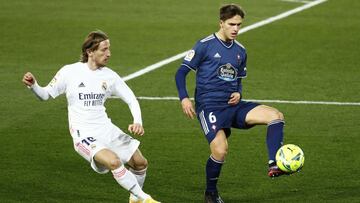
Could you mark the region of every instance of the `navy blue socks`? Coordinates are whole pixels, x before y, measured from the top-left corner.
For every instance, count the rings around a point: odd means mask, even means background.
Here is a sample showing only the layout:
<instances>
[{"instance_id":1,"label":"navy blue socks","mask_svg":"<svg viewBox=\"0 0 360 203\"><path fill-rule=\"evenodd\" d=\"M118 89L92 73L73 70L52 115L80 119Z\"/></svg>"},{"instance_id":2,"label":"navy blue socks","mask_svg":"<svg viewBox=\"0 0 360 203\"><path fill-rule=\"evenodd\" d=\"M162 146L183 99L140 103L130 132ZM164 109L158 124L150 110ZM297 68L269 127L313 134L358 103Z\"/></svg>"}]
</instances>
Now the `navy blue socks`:
<instances>
[{"instance_id":1,"label":"navy blue socks","mask_svg":"<svg viewBox=\"0 0 360 203\"><path fill-rule=\"evenodd\" d=\"M268 151L269 160L269 164L271 164L274 160L275 162L275 158L277 150L282 146L283 140L283 133L284 121L282 120L274 120L268 124L267 133L267 137L266 139Z\"/></svg>"},{"instance_id":2,"label":"navy blue socks","mask_svg":"<svg viewBox=\"0 0 360 203\"><path fill-rule=\"evenodd\" d=\"M220 173L222 165L223 165L224 161L219 161L210 156L210 157L207 162L206 167L206 192L217 192L217 187L216 187Z\"/></svg>"}]
</instances>

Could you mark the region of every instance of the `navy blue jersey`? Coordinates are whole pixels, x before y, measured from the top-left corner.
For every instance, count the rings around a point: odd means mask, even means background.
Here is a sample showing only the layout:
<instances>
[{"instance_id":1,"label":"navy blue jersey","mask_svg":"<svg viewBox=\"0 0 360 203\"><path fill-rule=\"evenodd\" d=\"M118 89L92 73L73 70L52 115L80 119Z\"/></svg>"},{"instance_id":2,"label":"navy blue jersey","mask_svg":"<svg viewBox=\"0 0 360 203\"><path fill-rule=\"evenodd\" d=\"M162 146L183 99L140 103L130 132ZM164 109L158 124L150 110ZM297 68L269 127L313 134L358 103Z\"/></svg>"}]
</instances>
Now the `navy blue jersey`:
<instances>
[{"instance_id":1,"label":"navy blue jersey","mask_svg":"<svg viewBox=\"0 0 360 203\"><path fill-rule=\"evenodd\" d=\"M232 92L241 92L241 78L246 77L246 61L247 57L245 48L241 44L234 40L228 43L224 42L218 38L213 34L197 42L193 49L188 52L183 61L182 65L196 71L196 84L195 99L197 107L205 105L215 107L225 107L229 106L227 103Z\"/></svg>"}]
</instances>

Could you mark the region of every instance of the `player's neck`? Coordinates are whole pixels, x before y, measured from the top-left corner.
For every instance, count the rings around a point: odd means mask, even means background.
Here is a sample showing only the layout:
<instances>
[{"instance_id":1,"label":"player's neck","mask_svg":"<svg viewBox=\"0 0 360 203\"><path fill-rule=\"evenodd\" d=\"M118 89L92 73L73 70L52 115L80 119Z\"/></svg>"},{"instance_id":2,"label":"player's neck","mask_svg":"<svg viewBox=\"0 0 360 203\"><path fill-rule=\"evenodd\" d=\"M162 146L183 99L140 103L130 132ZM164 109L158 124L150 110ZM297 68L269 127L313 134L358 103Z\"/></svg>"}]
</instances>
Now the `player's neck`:
<instances>
[{"instance_id":1,"label":"player's neck","mask_svg":"<svg viewBox=\"0 0 360 203\"><path fill-rule=\"evenodd\" d=\"M87 65L90 70L94 70L93 71L98 69L99 68L96 64L96 63L90 60L88 60Z\"/></svg>"},{"instance_id":2,"label":"player's neck","mask_svg":"<svg viewBox=\"0 0 360 203\"><path fill-rule=\"evenodd\" d=\"M232 39L230 39L226 38L224 34L220 31L219 31L215 33L216 37L224 42L228 43L232 41Z\"/></svg>"}]
</instances>

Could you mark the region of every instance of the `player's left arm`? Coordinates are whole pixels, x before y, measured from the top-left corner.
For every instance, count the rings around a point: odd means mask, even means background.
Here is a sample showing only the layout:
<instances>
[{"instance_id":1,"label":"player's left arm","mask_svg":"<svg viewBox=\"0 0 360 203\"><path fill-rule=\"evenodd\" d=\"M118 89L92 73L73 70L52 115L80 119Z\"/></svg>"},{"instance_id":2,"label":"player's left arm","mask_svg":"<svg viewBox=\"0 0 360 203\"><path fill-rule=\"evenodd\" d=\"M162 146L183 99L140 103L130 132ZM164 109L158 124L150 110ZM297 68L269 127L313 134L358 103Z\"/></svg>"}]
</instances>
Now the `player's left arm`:
<instances>
[{"instance_id":1,"label":"player's left arm","mask_svg":"<svg viewBox=\"0 0 360 203\"><path fill-rule=\"evenodd\" d=\"M241 99L242 96L241 92L242 94L242 81L241 83L242 77L241 79L242 75L238 76L237 81L238 88L237 92L233 92L230 96L230 98L228 102L229 105L235 105L239 103ZM245 75L246 77L246 73L245 71Z\"/></svg>"},{"instance_id":2,"label":"player's left arm","mask_svg":"<svg viewBox=\"0 0 360 203\"><path fill-rule=\"evenodd\" d=\"M144 133L144 129L142 125L138 123L133 123L135 124L131 124L128 126L128 130L130 133L134 133L133 134L142 136Z\"/></svg>"},{"instance_id":3,"label":"player's left arm","mask_svg":"<svg viewBox=\"0 0 360 203\"><path fill-rule=\"evenodd\" d=\"M233 92L230 96L230 98L228 102L229 105L235 105L239 103L241 98L241 96L240 92Z\"/></svg>"},{"instance_id":4,"label":"player's left arm","mask_svg":"<svg viewBox=\"0 0 360 203\"><path fill-rule=\"evenodd\" d=\"M229 105L235 105L239 103L242 97L242 81L241 83L242 78L245 78L247 74L246 68L247 60L247 55L245 51L242 58L243 58L239 67L240 69L240 70L237 77L238 89L238 91L237 92L233 92L230 96L230 98L228 102Z\"/></svg>"},{"instance_id":5,"label":"player's left arm","mask_svg":"<svg viewBox=\"0 0 360 203\"><path fill-rule=\"evenodd\" d=\"M142 123L142 118L140 106L138 101L135 96L133 92L127 85L120 77L117 78L113 93L114 95L120 97L124 102L128 104L131 113L133 117L133 123L129 124L128 128L129 132L138 135L142 136L144 133L144 129Z\"/></svg>"}]
</instances>

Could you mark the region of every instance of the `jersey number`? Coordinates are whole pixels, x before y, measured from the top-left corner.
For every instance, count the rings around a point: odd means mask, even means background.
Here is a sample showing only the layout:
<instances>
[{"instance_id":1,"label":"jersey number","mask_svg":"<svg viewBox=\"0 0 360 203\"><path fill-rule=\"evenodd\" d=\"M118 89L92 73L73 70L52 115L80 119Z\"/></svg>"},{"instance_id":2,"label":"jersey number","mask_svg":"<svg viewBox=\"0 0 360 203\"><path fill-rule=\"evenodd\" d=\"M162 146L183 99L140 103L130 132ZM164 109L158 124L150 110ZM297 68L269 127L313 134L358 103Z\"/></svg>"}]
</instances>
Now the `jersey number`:
<instances>
[{"instance_id":1,"label":"jersey number","mask_svg":"<svg viewBox=\"0 0 360 203\"><path fill-rule=\"evenodd\" d=\"M88 137L86 138L81 141L84 145L85 144L89 146L91 142L93 142L97 140L92 137Z\"/></svg>"},{"instance_id":2,"label":"jersey number","mask_svg":"<svg viewBox=\"0 0 360 203\"><path fill-rule=\"evenodd\" d=\"M214 123L218 120L216 120L216 116L212 114L214 113L212 112L210 112L209 117L209 118L210 123Z\"/></svg>"}]
</instances>

